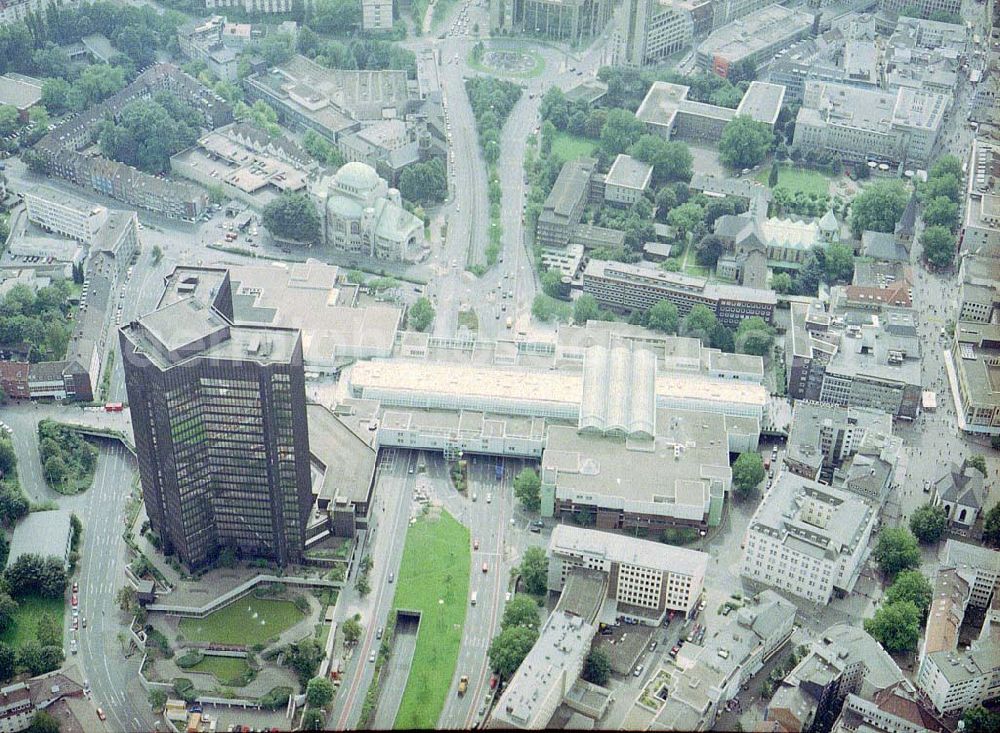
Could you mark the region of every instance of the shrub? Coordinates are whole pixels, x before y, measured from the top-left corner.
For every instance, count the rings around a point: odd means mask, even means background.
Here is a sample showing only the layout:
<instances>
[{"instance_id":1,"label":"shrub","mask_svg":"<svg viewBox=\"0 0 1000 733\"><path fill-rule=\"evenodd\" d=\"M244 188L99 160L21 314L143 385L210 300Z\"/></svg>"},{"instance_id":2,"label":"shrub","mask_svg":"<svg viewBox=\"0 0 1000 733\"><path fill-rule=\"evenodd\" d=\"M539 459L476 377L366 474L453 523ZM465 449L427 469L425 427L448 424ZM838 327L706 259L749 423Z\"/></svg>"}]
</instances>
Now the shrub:
<instances>
[{"instance_id":1,"label":"shrub","mask_svg":"<svg viewBox=\"0 0 1000 733\"><path fill-rule=\"evenodd\" d=\"M259 703L262 708L268 710L273 710L281 707L287 704L289 698L293 691L290 687L284 686L279 686L273 688L267 693L259 699Z\"/></svg>"},{"instance_id":2,"label":"shrub","mask_svg":"<svg viewBox=\"0 0 1000 733\"><path fill-rule=\"evenodd\" d=\"M191 650L174 660L177 666L183 669L187 669L195 666L203 661L205 657L204 653L199 650Z\"/></svg>"},{"instance_id":3,"label":"shrub","mask_svg":"<svg viewBox=\"0 0 1000 733\"><path fill-rule=\"evenodd\" d=\"M194 702L196 695L196 691L193 682L188 678L178 677L173 679L173 688L176 695L188 703Z\"/></svg>"}]
</instances>

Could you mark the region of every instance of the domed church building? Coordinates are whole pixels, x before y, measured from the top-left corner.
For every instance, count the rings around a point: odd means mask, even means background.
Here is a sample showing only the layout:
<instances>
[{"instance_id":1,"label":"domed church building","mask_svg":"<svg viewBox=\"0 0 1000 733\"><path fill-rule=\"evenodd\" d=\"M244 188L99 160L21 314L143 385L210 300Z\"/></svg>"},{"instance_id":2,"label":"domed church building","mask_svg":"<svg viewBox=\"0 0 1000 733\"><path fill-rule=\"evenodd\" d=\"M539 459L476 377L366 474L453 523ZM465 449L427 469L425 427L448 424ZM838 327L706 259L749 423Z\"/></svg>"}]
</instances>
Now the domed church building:
<instances>
[{"instance_id":1,"label":"domed church building","mask_svg":"<svg viewBox=\"0 0 1000 733\"><path fill-rule=\"evenodd\" d=\"M403 208L399 191L389 187L370 165L359 162L349 162L341 167L334 175L325 177L314 185L312 192L322 219L325 243L335 248L369 257L388 260L413 260L419 255L423 244L423 222Z\"/></svg>"}]
</instances>

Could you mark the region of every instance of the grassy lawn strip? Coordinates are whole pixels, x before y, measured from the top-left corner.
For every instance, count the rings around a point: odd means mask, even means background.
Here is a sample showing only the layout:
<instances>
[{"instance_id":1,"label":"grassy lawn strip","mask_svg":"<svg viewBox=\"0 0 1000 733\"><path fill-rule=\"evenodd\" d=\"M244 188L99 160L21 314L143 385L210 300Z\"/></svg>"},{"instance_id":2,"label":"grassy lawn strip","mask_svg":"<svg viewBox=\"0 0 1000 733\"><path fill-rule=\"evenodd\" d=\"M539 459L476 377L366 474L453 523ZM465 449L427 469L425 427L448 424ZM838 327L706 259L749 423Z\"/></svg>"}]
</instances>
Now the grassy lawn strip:
<instances>
[{"instance_id":1,"label":"grassy lawn strip","mask_svg":"<svg viewBox=\"0 0 1000 733\"><path fill-rule=\"evenodd\" d=\"M469 574L471 561L469 531L443 510L438 517L431 515L422 517L408 529L393 607L397 609L420 610L422 615L411 669L394 725L395 729L435 728L450 688L456 665L468 603Z\"/></svg>"},{"instance_id":2,"label":"grassy lawn strip","mask_svg":"<svg viewBox=\"0 0 1000 733\"><path fill-rule=\"evenodd\" d=\"M820 172L811 169L795 168L786 165L780 166L777 187L787 188L790 192L801 191L807 194L824 195L829 194L829 178ZM756 180L767 185L770 169L769 167L764 167L755 176Z\"/></svg>"},{"instance_id":3,"label":"grassy lawn strip","mask_svg":"<svg viewBox=\"0 0 1000 733\"><path fill-rule=\"evenodd\" d=\"M458 317L458 322L459 326L466 326L469 330L474 331L478 330L478 320L476 312L472 310L464 310L459 312Z\"/></svg>"},{"instance_id":4,"label":"grassy lawn strip","mask_svg":"<svg viewBox=\"0 0 1000 733\"><path fill-rule=\"evenodd\" d=\"M203 660L189 669L188 671L214 675L221 684L228 685L238 684L249 669L245 659L229 657L205 656Z\"/></svg>"},{"instance_id":5,"label":"grassy lawn strip","mask_svg":"<svg viewBox=\"0 0 1000 733\"><path fill-rule=\"evenodd\" d=\"M556 155L561 159L565 161L570 161L578 158L592 155L597 146L597 142L589 138L574 135L564 132L560 132L554 137L551 151L551 155Z\"/></svg>"},{"instance_id":6,"label":"grassy lawn strip","mask_svg":"<svg viewBox=\"0 0 1000 733\"><path fill-rule=\"evenodd\" d=\"M44 614L52 615L59 621L61 628L65 610L65 603L64 598L53 599L34 596L27 596L16 600L19 606L14 618L14 622L12 626L0 635L0 641L8 644L16 649L28 641L36 639L37 621Z\"/></svg>"},{"instance_id":7,"label":"grassy lawn strip","mask_svg":"<svg viewBox=\"0 0 1000 733\"><path fill-rule=\"evenodd\" d=\"M701 266L697 264L695 248L692 242L685 245L684 252L681 258L681 270L685 274L702 277L709 277L711 273L709 268Z\"/></svg>"},{"instance_id":8,"label":"grassy lawn strip","mask_svg":"<svg viewBox=\"0 0 1000 733\"><path fill-rule=\"evenodd\" d=\"M269 598L265 599L248 596L218 610L201 619L184 617L179 623L179 629L184 638L190 641L252 646L278 636L303 618L304 614L290 601Z\"/></svg>"}]
</instances>

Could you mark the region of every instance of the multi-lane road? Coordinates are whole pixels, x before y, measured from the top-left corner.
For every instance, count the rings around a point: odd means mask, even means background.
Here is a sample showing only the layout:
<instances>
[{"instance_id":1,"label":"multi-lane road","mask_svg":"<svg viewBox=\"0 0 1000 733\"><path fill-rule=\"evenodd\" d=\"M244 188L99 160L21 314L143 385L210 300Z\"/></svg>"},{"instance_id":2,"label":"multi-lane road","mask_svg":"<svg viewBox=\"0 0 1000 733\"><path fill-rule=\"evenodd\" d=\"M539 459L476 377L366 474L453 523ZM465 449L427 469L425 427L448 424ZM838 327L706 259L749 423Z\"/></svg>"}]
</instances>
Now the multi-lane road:
<instances>
[{"instance_id":1,"label":"multi-lane road","mask_svg":"<svg viewBox=\"0 0 1000 733\"><path fill-rule=\"evenodd\" d=\"M93 484L88 492L63 505L76 511L85 526L79 574L79 588L81 627L78 633L81 665L88 677L94 704L105 709L111 729L122 731L150 730L154 723L145 692L137 680L141 654L136 653L126 660L121 635L128 620L115 603L116 591L123 585L126 548L123 538L125 511L124 504L135 476L134 458L120 443L108 441L101 451ZM83 618L88 624L82 628Z\"/></svg>"},{"instance_id":2,"label":"multi-lane road","mask_svg":"<svg viewBox=\"0 0 1000 733\"><path fill-rule=\"evenodd\" d=\"M20 480L25 492L33 502L57 501L60 508L74 513L82 520L83 532L79 565L74 578L79 584L80 622L78 632L71 631L72 614L67 613L64 626L65 653L71 657L70 639L77 638L79 651L77 658L91 687L94 704L105 709L110 727L115 730L149 730L154 725L145 693L138 682L139 655L125 660L119 637L127 621L114 602L117 589L123 584L126 552L123 536L126 498L131 490L135 476L134 458L119 442L109 440L102 443L92 486L82 494L65 497L48 488L42 477L37 447L37 422L44 417L59 417L58 408L20 404L5 407L4 419L13 429L13 440L18 459Z\"/></svg>"},{"instance_id":3,"label":"multi-lane road","mask_svg":"<svg viewBox=\"0 0 1000 733\"><path fill-rule=\"evenodd\" d=\"M337 606L336 620L339 625L356 614L361 614L363 634L345 667L343 684L334 702L327 726L341 730L356 728L366 693L373 677L375 665L370 661L372 654L377 654L381 642L377 638L377 629L384 628L392 607L395 585L389 582L389 576L398 574L410 514L413 504L413 492L416 481L416 456L409 451L389 450L380 452L370 523L371 530L366 540L366 553L374 562L369 577L371 591L367 597L360 596L356 589L353 576L341 592Z\"/></svg>"},{"instance_id":4,"label":"multi-lane road","mask_svg":"<svg viewBox=\"0 0 1000 733\"><path fill-rule=\"evenodd\" d=\"M446 505L469 529L473 545L470 569L470 606L467 611L460 649L449 695L438 722L438 728L469 729L479 721L486 706L486 698L491 692L489 685L490 673L487 657L488 646L498 630L512 566L506 538L509 520L513 512L513 464L504 467L503 479L498 481L495 474L496 458L479 457L470 461L467 497L460 496L448 487L447 467L439 457L432 465L432 475L438 478L437 485L445 487ZM469 677L469 689L462 698L457 695L458 680L463 674ZM477 595L477 605L471 606L471 593ZM473 494L477 497L475 503L470 499Z\"/></svg>"}]
</instances>

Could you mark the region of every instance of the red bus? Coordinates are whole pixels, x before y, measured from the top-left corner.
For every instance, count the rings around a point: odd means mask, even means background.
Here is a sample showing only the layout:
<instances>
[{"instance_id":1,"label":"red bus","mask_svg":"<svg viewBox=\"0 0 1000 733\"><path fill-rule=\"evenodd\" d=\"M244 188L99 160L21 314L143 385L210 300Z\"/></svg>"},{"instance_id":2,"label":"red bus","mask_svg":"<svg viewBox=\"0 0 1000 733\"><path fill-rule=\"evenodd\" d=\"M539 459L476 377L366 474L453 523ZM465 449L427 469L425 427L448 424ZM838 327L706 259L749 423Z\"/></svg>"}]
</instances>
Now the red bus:
<instances>
[{"instance_id":1,"label":"red bus","mask_svg":"<svg viewBox=\"0 0 1000 733\"><path fill-rule=\"evenodd\" d=\"M115 402L111 403L107 403L104 408L106 412L119 412L123 411L123 404L119 402Z\"/></svg>"}]
</instances>

